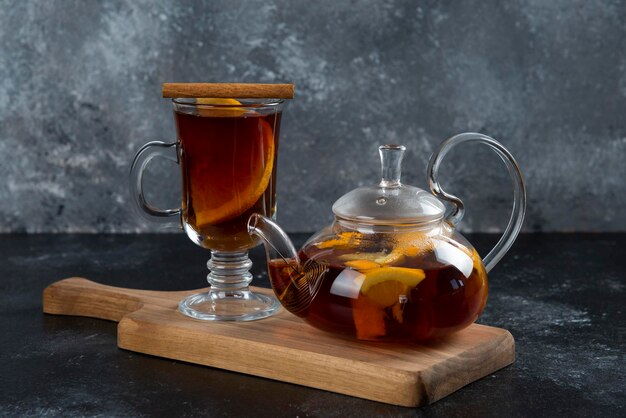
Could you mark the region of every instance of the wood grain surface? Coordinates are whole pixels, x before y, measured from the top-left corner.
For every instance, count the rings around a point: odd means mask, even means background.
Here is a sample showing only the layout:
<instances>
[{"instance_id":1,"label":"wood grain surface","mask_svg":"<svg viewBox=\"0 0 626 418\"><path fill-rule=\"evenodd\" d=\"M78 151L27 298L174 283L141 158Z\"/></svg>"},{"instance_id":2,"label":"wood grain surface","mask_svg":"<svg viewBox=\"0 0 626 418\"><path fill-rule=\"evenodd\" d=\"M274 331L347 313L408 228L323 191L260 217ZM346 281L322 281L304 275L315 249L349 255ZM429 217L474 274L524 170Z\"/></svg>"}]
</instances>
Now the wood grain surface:
<instances>
[{"instance_id":1,"label":"wood grain surface","mask_svg":"<svg viewBox=\"0 0 626 418\"><path fill-rule=\"evenodd\" d=\"M117 340L120 348L147 354L250 374L386 403L411 407L432 403L468 384L512 363L516 357L513 336L507 330L475 324L443 340L424 344L394 344L357 341L317 330L284 310L270 318L249 322L218 322L193 320L177 312L178 302L185 296L199 291L167 292L129 289L106 286L81 278L69 278L55 283L46 288L43 295L44 313L93 317L119 322ZM270 294L270 289L254 288L259 292Z\"/></svg>"}]
</instances>

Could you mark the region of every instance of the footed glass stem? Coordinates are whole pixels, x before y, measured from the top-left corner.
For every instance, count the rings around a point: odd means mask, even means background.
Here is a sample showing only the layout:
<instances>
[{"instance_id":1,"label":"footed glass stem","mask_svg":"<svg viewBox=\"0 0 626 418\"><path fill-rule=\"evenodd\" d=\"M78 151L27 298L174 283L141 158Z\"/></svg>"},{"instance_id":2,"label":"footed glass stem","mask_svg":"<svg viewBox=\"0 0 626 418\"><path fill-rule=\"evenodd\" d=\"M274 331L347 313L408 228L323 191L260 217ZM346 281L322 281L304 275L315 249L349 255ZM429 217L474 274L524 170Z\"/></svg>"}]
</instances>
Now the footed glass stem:
<instances>
[{"instance_id":1,"label":"footed glass stem","mask_svg":"<svg viewBox=\"0 0 626 418\"><path fill-rule=\"evenodd\" d=\"M211 259L206 263L210 271L207 277L210 287L209 291L192 295L182 300L179 305L179 311L184 314L195 319L206 320L233 321L248 321L268 317L280 310L280 304L276 298L253 292L248 288L253 276L249 271L252 265L247 252L223 252L213 251Z\"/></svg>"}]
</instances>

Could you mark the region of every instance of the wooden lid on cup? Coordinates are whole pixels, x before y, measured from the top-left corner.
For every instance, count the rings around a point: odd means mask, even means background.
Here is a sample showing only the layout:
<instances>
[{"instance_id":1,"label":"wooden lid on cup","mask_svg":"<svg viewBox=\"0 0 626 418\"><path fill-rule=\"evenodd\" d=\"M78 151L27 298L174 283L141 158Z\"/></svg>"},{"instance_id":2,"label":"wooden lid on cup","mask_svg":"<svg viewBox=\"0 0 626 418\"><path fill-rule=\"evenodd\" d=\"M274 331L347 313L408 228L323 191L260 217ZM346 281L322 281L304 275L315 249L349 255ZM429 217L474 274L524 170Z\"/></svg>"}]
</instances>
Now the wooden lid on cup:
<instances>
[{"instance_id":1,"label":"wooden lid on cup","mask_svg":"<svg viewBox=\"0 0 626 418\"><path fill-rule=\"evenodd\" d=\"M293 99L294 95L294 84L268 84L246 83L162 83L162 96L165 98L262 98Z\"/></svg>"}]
</instances>

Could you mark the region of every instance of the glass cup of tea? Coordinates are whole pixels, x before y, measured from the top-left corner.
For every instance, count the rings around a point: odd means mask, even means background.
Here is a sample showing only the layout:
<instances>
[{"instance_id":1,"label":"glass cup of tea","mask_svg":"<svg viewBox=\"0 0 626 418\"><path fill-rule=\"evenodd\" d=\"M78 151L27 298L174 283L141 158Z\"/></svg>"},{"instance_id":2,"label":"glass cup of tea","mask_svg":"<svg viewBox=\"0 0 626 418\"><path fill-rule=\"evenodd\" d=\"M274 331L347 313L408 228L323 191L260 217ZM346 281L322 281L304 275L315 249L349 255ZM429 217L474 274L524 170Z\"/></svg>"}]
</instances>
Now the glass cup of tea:
<instances>
[{"instance_id":1,"label":"glass cup of tea","mask_svg":"<svg viewBox=\"0 0 626 418\"><path fill-rule=\"evenodd\" d=\"M252 213L260 213L273 218L276 210L276 165L283 99L224 99L176 98L172 100L178 137L176 143L149 142L140 149L133 162L130 175L131 193L142 215L158 222L179 224L194 243L211 251L211 257L207 264L210 271L207 277L210 287L209 291L188 296L179 303L179 312L194 318L204 320L248 321L267 317L279 310L280 304L275 298L251 291L248 286L252 280L250 269L252 264L247 251L260 243L247 233L247 221ZM154 207L147 202L142 187L143 172L149 161L157 156L174 161L180 165L182 177L182 202L180 208L163 210Z\"/></svg>"}]
</instances>

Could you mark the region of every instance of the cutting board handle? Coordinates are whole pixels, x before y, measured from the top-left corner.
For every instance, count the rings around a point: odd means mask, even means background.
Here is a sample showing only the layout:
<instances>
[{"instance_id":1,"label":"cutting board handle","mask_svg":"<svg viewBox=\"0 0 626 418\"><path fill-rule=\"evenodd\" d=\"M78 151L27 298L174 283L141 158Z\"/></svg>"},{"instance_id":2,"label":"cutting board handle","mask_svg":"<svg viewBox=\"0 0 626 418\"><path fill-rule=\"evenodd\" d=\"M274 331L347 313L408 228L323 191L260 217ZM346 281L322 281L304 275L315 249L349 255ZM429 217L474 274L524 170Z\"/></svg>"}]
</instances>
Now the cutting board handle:
<instances>
[{"instance_id":1,"label":"cutting board handle","mask_svg":"<svg viewBox=\"0 0 626 418\"><path fill-rule=\"evenodd\" d=\"M164 292L122 288L103 285L80 277L72 277L53 283L43 291L43 311L49 314L82 316L91 317L119 322L124 316L141 308L145 302L160 305L172 305L172 300L165 298L166 294L172 295L178 292ZM180 292L182 298L187 292Z\"/></svg>"}]
</instances>

